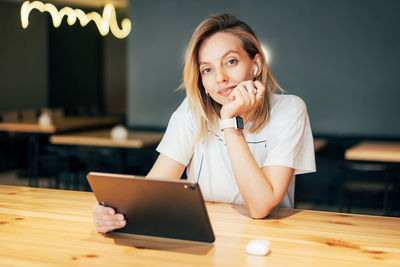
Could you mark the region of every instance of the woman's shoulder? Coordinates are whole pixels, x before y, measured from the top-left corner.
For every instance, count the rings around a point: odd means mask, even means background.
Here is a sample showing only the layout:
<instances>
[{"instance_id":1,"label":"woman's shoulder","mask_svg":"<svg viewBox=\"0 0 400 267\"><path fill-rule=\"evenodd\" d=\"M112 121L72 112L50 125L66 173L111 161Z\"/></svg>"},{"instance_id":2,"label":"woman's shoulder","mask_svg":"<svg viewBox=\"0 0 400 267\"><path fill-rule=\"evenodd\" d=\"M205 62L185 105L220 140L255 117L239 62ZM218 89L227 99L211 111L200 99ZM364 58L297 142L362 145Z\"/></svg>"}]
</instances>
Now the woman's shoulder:
<instances>
[{"instance_id":1,"label":"woman's shoulder","mask_svg":"<svg viewBox=\"0 0 400 267\"><path fill-rule=\"evenodd\" d=\"M184 99L178 107L174 112L173 115L176 116L184 118L188 118L188 119L193 117L192 111L191 111L188 99L186 96Z\"/></svg>"},{"instance_id":2,"label":"woman's shoulder","mask_svg":"<svg viewBox=\"0 0 400 267\"><path fill-rule=\"evenodd\" d=\"M307 117L307 109L305 103L302 98L294 95L274 94L271 103L270 119L269 126L274 127L277 125L282 125L288 123L292 123L302 121Z\"/></svg>"},{"instance_id":3,"label":"woman's shoulder","mask_svg":"<svg viewBox=\"0 0 400 267\"><path fill-rule=\"evenodd\" d=\"M279 94L273 94L272 98L272 107L276 106L280 106L285 105L285 106L294 105L305 105L304 100L300 97L295 95Z\"/></svg>"},{"instance_id":4,"label":"woman's shoulder","mask_svg":"<svg viewBox=\"0 0 400 267\"><path fill-rule=\"evenodd\" d=\"M304 101L301 97L294 95L278 94L274 94L271 103L271 114L276 113L289 113L296 112L294 113L302 112L306 111L306 105Z\"/></svg>"},{"instance_id":5,"label":"woman's shoulder","mask_svg":"<svg viewBox=\"0 0 400 267\"><path fill-rule=\"evenodd\" d=\"M173 113L171 117L173 119L177 120L181 120L186 123L192 124L196 124L193 122L195 122L194 117L189 105L188 99L186 96L185 98L178 107Z\"/></svg>"},{"instance_id":6,"label":"woman's shoulder","mask_svg":"<svg viewBox=\"0 0 400 267\"><path fill-rule=\"evenodd\" d=\"M184 99L178 107L175 112L184 113L186 113L190 111L188 100L188 99L186 96Z\"/></svg>"}]
</instances>

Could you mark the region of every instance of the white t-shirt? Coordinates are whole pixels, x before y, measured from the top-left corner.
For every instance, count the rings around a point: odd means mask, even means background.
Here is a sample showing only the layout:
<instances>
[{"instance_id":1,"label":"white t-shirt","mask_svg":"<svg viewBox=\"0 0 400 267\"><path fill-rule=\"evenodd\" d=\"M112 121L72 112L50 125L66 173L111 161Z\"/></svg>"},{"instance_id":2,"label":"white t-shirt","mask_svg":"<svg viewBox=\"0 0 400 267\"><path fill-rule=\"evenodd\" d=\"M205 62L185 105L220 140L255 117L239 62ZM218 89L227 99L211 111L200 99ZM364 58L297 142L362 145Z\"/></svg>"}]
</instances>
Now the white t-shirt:
<instances>
[{"instance_id":1,"label":"white t-shirt","mask_svg":"<svg viewBox=\"0 0 400 267\"><path fill-rule=\"evenodd\" d=\"M205 200L208 201L230 203L244 205L231 165L224 138L224 134L219 130L208 130L209 137L207 141L195 143L193 141L197 128L196 123L188 104L189 100L185 99L171 117L166 131L158 147L157 151L187 166L187 176L189 182L198 182ZM295 169L294 174L301 174L315 171L315 163L313 139L305 103L301 98L291 95L273 95L270 120L264 128L257 134L249 134L247 131L252 123L245 124L244 135L251 152L260 168L275 165L289 167ZM295 181L294 176L284 197L278 206L292 208L294 207L294 189Z\"/></svg>"}]
</instances>

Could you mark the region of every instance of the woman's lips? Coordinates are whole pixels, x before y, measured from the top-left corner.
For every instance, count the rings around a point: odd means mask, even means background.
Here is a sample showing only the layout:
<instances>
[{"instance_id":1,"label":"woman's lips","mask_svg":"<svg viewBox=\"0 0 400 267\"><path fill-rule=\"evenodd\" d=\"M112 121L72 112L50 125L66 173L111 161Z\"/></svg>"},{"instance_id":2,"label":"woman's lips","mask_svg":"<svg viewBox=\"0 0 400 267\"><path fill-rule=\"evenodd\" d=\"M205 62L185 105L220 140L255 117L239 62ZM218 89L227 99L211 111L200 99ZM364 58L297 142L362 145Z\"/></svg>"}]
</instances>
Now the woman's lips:
<instances>
[{"instance_id":1,"label":"woman's lips","mask_svg":"<svg viewBox=\"0 0 400 267\"><path fill-rule=\"evenodd\" d=\"M232 91L236 86L229 86L231 87L227 87L217 92L220 94L225 97L228 97Z\"/></svg>"}]
</instances>

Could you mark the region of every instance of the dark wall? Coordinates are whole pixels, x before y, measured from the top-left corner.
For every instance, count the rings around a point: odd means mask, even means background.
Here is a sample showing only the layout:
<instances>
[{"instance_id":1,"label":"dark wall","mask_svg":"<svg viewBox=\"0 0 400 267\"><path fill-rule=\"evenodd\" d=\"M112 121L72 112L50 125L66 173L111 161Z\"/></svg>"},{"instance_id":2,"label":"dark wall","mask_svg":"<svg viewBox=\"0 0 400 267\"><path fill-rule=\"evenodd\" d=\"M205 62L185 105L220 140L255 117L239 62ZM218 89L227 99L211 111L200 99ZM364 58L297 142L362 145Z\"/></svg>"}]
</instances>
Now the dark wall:
<instances>
[{"instance_id":1,"label":"dark wall","mask_svg":"<svg viewBox=\"0 0 400 267\"><path fill-rule=\"evenodd\" d=\"M52 108L61 106L72 112L80 112L76 109L85 108L96 107L101 111L104 105L103 100L103 64L102 37L98 32L95 22L91 22L83 28L77 23L71 26L67 25L65 17L63 22L59 28L49 27L49 104ZM49 16L49 25L51 23Z\"/></svg>"},{"instance_id":2,"label":"dark wall","mask_svg":"<svg viewBox=\"0 0 400 267\"><path fill-rule=\"evenodd\" d=\"M104 37L100 35L93 21L85 27L81 27L78 22L72 26L68 26L65 17L60 27L54 28L49 14L33 10L29 17L29 25L27 29L22 29L20 18L20 9L22 2L6 2L0 1L0 112L31 108L38 109L48 106L57 107L62 106L68 109L74 109L78 106L97 106L104 110L106 114L125 115L126 91L126 39L117 39L110 33ZM117 9L117 17L119 21L126 16L126 9ZM84 12L96 11L102 15L102 10L88 9ZM61 4L58 9L65 7Z\"/></svg>"},{"instance_id":3,"label":"dark wall","mask_svg":"<svg viewBox=\"0 0 400 267\"><path fill-rule=\"evenodd\" d=\"M47 22L44 16L32 16L27 30L22 29L19 10L20 6L14 3L0 2L0 112L29 108L39 108L45 106L47 101Z\"/></svg>"},{"instance_id":4,"label":"dark wall","mask_svg":"<svg viewBox=\"0 0 400 267\"><path fill-rule=\"evenodd\" d=\"M103 87L104 107L107 114L117 115L121 115L125 116L126 112L126 98L127 86L126 75L127 49L126 45L127 43L126 39L118 39L113 36L109 35L103 38ZM127 17L126 14L118 16L119 18L123 18Z\"/></svg>"},{"instance_id":5,"label":"dark wall","mask_svg":"<svg viewBox=\"0 0 400 267\"><path fill-rule=\"evenodd\" d=\"M184 51L192 32L201 20L211 13L230 12L248 23L255 31L259 39L267 48L271 55L270 66L282 87L289 93L301 96L307 103L313 130L315 134L400 136L400 107L398 103L400 96L397 74L397 65L400 60L398 27L400 23L400 2L392 0L336 0L320 1L316 0L248 1L200 1L188 0L152 1L132 0L130 16L133 21L133 31L130 36L128 51L128 121L131 126L143 125L166 126L170 115L177 107L184 97L184 93L173 91L180 85Z\"/></svg>"}]
</instances>

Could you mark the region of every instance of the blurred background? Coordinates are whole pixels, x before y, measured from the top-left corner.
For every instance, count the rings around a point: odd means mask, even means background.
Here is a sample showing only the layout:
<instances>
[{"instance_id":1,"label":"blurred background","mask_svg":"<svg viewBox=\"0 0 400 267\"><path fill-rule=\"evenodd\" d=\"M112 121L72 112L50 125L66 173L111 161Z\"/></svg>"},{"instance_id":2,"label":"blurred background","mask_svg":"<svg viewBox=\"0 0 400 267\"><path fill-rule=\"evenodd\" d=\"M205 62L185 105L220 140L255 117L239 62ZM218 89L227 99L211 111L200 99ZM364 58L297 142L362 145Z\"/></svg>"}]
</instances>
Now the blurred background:
<instances>
[{"instance_id":1,"label":"blurred background","mask_svg":"<svg viewBox=\"0 0 400 267\"><path fill-rule=\"evenodd\" d=\"M29 16L29 26L24 30L21 25L21 8L23 1L0 0L0 111L3 123L21 123L30 110L35 118L43 114L43 108L62 112L63 116L80 116L89 118L112 117L130 131L149 131L162 134L172 113L185 97L185 92L175 90L181 83L185 48L194 29L204 18L213 13L224 12L232 13L252 27L267 54L271 70L286 93L301 96L307 105L314 136L321 146L316 150L317 172L296 177L296 207L332 211L349 211L357 213L399 216L399 181L398 162L389 160L354 161L345 158L346 151L363 141L400 143L400 93L397 74L400 55L399 46L400 2L395 0L329 0L325 1L309 0L253 0L249 1L229 0L212 1L178 0L125 0L105 1L101 0L47 1L60 9L67 6L89 13L96 12L101 15L106 4L111 3L115 8L119 28L123 18L129 18L133 26L127 38L119 39L110 32L103 37L93 21L82 27L78 22L70 26L65 16L59 28L54 28L50 13L32 10ZM157 140L141 147L107 147L88 145L66 145L49 141L52 134L73 132L115 125L110 122L102 124L44 133L15 130L5 127L0 132L0 183L83 190L89 190L84 178L87 171L93 170L137 174L146 174L157 156L155 149ZM392 150L400 152L397 146L392 146ZM37 179L34 183L28 177Z\"/></svg>"}]
</instances>

